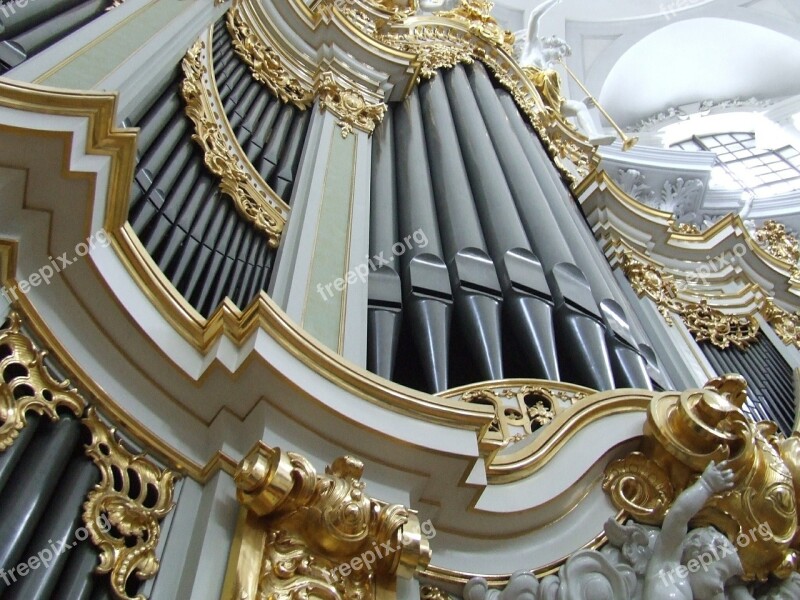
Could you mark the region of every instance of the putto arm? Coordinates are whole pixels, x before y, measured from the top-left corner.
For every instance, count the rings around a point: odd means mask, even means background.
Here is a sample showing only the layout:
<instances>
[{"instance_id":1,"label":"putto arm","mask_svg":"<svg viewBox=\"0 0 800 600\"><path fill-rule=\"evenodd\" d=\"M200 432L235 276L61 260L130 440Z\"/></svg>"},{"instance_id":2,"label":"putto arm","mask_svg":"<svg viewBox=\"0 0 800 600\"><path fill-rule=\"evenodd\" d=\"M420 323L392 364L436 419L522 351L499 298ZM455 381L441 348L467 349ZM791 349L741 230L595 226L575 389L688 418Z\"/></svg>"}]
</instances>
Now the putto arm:
<instances>
[{"instance_id":1,"label":"putto arm","mask_svg":"<svg viewBox=\"0 0 800 600\"><path fill-rule=\"evenodd\" d=\"M553 6L561 2L561 0L546 0L533 9L530 15L528 25L528 43L538 38L539 22L544 13Z\"/></svg>"},{"instance_id":2,"label":"putto arm","mask_svg":"<svg viewBox=\"0 0 800 600\"><path fill-rule=\"evenodd\" d=\"M653 558L664 560L679 560L683 540L688 532L689 521L696 515L712 495L732 488L734 481L734 474L724 462L716 466L712 460L696 483L682 492L675 501L664 519L661 536L655 552L658 556Z\"/></svg>"}]
</instances>

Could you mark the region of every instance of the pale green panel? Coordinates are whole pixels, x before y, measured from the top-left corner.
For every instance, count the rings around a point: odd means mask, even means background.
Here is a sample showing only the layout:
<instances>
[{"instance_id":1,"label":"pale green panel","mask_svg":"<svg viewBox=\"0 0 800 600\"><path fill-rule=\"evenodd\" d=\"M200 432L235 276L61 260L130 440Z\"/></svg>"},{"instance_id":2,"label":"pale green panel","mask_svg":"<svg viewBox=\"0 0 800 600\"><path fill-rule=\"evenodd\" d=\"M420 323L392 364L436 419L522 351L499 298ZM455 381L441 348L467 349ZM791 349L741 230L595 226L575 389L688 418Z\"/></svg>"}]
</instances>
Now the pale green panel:
<instances>
[{"instance_id":1,"label":"pale green panel","mask_svg":"<svg viewBox=\"0 0 800 600\"><path fill-rule=\"evenodd\" d=\"M356 153L356 134L343 139L336 129L333 137L326 170L322 201L317 225L316 242L312 257L302 325L311 334L333 350L341 352L341 343L345 300L347 288L338 291L333 283L339 278L344 278L348 269L353 197Z\"/></svg>"},{"instance_id":2,"label":"pale green panel","mask_svg":"<svg viewBox=\"0 0 800 600\"><path fill-rule=\"evenodd\" d=\"M95 85L106 77L183 11L188 8L190 3L182 0L156 0L139 9L96 40L93 44L83 48L77 53L67 58L35 81L42 84L55 87L78 89L92 89Z\"/></svg>"}]
</instances>

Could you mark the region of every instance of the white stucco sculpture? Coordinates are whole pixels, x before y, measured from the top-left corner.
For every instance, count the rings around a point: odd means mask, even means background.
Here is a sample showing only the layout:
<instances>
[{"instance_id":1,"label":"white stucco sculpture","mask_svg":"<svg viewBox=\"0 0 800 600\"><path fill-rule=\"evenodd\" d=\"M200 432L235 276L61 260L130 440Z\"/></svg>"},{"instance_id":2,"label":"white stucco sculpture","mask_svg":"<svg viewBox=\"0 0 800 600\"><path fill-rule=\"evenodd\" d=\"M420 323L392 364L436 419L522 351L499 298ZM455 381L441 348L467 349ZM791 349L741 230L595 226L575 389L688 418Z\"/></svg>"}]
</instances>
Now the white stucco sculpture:
<instances>
[{"instance_id":1,"label":"white stucco sculpture","mask_svg":"<svg viewBox=\"0 0 800 600\"><path fill-rule=\"evenodd\" d=\"M561 94L558 74L552 67L561 58L570 54L571 50L565 41L555 36L539 38L540 20L544 14L562 0L546 0L532 10L528 23L527 38L519 57L519 62L522 67L528 67L539 72L534 74L534 84L540 89L546 101L566 117L574 117L577 121L580 129L593 145L605 145L613 143L617 138L613 135L607 135L599 131L589 111L592 101L590 97L583 101L567 100Z\"/></svg>"}]
</instances>

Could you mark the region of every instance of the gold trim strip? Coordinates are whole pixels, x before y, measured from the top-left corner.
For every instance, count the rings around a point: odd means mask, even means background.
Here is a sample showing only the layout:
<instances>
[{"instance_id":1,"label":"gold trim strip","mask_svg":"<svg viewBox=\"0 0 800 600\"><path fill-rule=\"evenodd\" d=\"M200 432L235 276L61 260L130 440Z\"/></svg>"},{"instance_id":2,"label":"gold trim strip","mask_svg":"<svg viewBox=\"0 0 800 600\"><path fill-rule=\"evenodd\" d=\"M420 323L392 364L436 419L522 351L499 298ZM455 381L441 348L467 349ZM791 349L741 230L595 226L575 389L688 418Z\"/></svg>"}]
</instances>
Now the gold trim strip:
<instances>
[{"instance_id":1,"label":"gold trim strip","mask_svg":"<svg viewBox=\"0 0 800 600\"><path fill-rule=\"evenodd\" d=\"M203 149L205 166L220 179L220 189L230 197L241 214L267 235L271 248L277 248L289 213L289 207L264 181L258 172L247 159L230 125L219 97L213 71L212 42L213 31L210 27L205 35L198 40L187 53L182 63L184 78L180 90L186 103L186 113L196 128L193 138Z\"/></svg>"}]
</instances>

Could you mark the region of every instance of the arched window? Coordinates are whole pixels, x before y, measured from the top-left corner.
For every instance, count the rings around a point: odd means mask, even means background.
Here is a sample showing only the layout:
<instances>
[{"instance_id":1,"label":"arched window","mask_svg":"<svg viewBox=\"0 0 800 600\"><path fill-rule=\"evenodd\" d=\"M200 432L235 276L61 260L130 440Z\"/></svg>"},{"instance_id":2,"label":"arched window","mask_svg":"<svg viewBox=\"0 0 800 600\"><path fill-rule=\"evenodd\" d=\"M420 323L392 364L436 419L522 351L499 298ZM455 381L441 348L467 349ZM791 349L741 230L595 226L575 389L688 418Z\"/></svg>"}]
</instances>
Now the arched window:
<instances>
[{"instance_id":1,"label":"arched window","mask_svg":"<svg viewBox=\"0 0 800 600\"><path fill-rule=\"evenodd\" d=\"M717 164L712 173L713 186L728 189L740 189L750 192L756 197L768 197L800 189L800 152L791 145L787 145L771 150L765 150L757 147L755 134L751 132L733 132L694 136L684 141L670 145L671 147L690 151L709 151L717 154Z\"/></svg>"}]
</instances>

